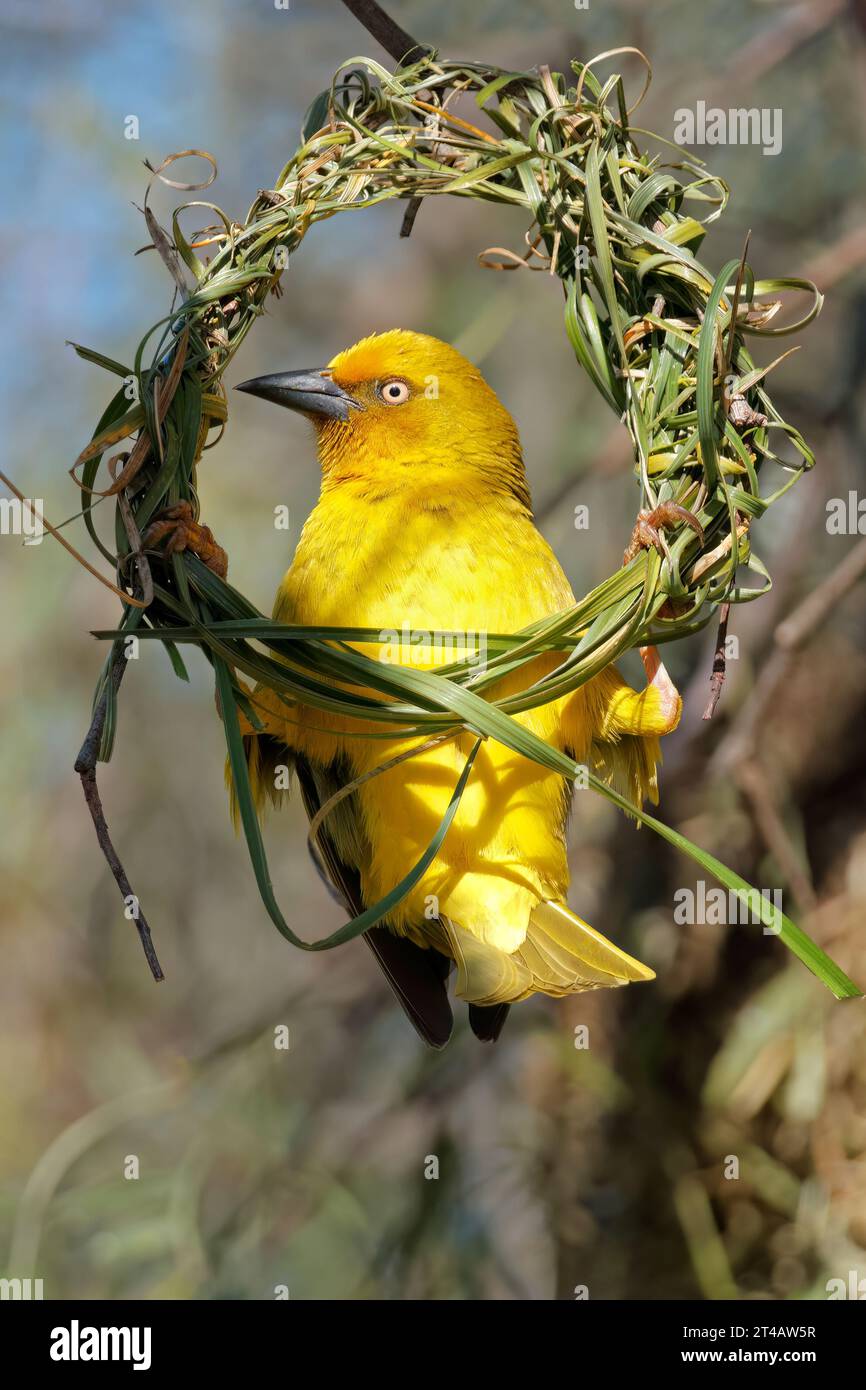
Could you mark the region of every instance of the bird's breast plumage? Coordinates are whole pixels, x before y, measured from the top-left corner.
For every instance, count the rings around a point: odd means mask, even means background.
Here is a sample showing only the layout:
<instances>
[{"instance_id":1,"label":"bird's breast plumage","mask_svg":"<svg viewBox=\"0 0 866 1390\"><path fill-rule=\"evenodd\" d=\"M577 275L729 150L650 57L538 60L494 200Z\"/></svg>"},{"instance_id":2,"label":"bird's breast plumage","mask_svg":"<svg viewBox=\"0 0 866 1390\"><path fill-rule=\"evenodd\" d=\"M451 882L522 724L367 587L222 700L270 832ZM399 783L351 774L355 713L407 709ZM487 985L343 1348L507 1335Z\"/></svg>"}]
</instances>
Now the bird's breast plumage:
<instances>
[{"instance_id":1,"label":"bird's breast plumage","mask_svg":"<svg viewBox=\"0 0 866 1390\"><path fill-rule=\"evenodd\" d=\"M403 488L384 497L366 496L361 489L343 486L324 496L306 523L293 563L279 591L275 612L285 621L395 628L408 619L411 625L511 631L571 606L575 598L558 562L522 504L506 494L490 495L466 484L463 488Z\"/></svg>"},{"instance_id":2,"label":"bird's breast plumage","mask_svg":"<svg viewBox=\"0 0 866 1390\"><path fill-rule=\"evenodd\" d=\"M362 481L326 490L304 528L293 563L278 593L274 617L295 624L370 627L390 636L385 646L360 646L370 657L433 670L463 655L456 647L424 642L425 634L443 630L480 644L490 633L510 633L569 607L575 599L560 566L520 500L458 479L431 486L428 478L423 488L405 484L384 495ZM411 933L432 902L458 920L474 914L474 929L493 944L512 950L522 939L530 911L540 896L563 896L567 886L564 829L567 803L562 779L490 740L479 753L459 811L437 859L391 921ZM440 823L473 739L467 734L410 759L367 782L356 797L367 840L375 849L365 870L365 896L371 901L387 892L420 857ZM359 776L409 746L396 732L393 741L365 739L363 727L316 709L301 710L295 740L302 753L323 767L339 758ZM526 712L520 719L549 742L559 744L557 704ZM558 662L556 655L541 658L496 689L497 694L529 685Z\"/></svg>"}]
</instances>

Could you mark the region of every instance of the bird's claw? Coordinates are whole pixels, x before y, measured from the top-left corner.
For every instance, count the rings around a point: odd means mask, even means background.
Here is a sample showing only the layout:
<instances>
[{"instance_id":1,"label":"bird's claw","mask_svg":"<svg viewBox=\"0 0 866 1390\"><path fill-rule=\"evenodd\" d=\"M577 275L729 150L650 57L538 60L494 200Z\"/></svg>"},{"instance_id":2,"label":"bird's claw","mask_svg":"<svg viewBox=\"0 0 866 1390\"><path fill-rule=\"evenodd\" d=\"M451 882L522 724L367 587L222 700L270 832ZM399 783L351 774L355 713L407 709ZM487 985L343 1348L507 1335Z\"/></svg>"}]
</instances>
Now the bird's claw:
<instances>
[{"instance_id":1,"label":"bird's claw","mask_svg":"<svg viewBox=\"0 0 866 1390\"><path fill-rule=\"evenodd\" d=\"M226 552L216 541L209 527L197 521L191 503L181 501L158 512L142 537L142 543L145 548L156 546L167 536L164 553L167 557L190 549L216 576L225 579L228 569L228 558Z\"/></svg>"},{"instance_id":2,"label":"bird's claw","mask_svg":"<svg viewBox=\"0 0 866 1390\"><path fill-rule=\"evenodd\" d=\"M624 552L623 565L628 564L642 549L653 547L663 554L663 545L660 531L681 523L689 526L702 542L704 537L703 529L696 516L678 503L667 501L660 504L652 510L639 511L629 544Z\"/></svg>"}]
</instances>

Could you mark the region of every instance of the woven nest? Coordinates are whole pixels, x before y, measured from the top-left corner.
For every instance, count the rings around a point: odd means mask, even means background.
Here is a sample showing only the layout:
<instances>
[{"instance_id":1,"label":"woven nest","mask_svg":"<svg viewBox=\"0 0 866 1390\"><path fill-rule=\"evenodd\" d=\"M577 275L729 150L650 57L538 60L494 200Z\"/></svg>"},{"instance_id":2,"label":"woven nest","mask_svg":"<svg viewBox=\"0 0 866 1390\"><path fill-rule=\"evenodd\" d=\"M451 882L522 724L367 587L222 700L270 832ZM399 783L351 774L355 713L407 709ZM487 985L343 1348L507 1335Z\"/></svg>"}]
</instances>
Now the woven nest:
<instances>
[{"instance_id":1,"label":"woven nest","mask_svg":"<svg viewBox=\"0 0 866 1390\"><path fill-rule=\"evenodd\" d=\"M515 73L427 56L393 73L367 58L345 64L308 112L300 147L240 224L200 199L177 208L169 237L144 203L149 232L177 285L175 308L144 337L131 368L79 347L79 354L125 379L73 469L91 538L115 570L125 610L118 629L97 634L112 644L97 694L99 756L111 756L122 639L133 634L163 642L179 675L186 674L176 643L195 643L214 667L244 827L263 900L280 931L296 944L322 950L365 931L418 880L447 831L472 765L468 763L438 835L393 894L322 942L304 943L291 931L274 899L250 794L236 708L258 723L234 672L268 685L286 699L361 718L374 739L392 736L396 726L420 741L463 728L500 741L569 778L578 765L521 727L510 716L570 692L634 646L676 639L706 626L720 604L754 599L771 583L751 544L751 526L815 461L805 441L777 410L765 388L769 367L755 368L746 339L796 332L820 310L821 297L812 282L789 278L757 281L743 256L714 274L697 258L708 225L726 208L727 187L679 150L672 165L644 154L635 139L621 77L598 80L592 64L574 64L574 79L546 71ZM228 415L221 378L308 231L320 220L394 199L409 200L405 231L422 199L445 194L520 208L530 224L524 254L485 252L481 262L503 268L519 263L547 269L563 283L566 331L580 365L631 434L643 508L673 501L699 521L669 529L662 554L645 548L569 610L516 634L489 634L489 660L482 674L470 656L433 674L372 661L345 644L382 640L373 630L288 628L272 622L189 552L167 556L142 553L141 535L159 509L188 501L198 514L195 466ZM751 891L740 878L592 776L593 787L649 825L739 893ZM506 674L551 649L562 652L562 664L526 692L489 702L484 694ZM854 990L839 970L786 918L782 938L836 993ZM808 295L804 316L782 329L772 325L785 290ZM96 534L94 504L104 496L116 499L115 535L109 546ZM179 223L186 208L208 208L211 224L188 240ZM100 463L122 440L135 437L128 451L110 458L108 485L96 487ZM176 154L151 173L177 189L201 188L167 178ZM743 565L758 574L756 588L736 583ZM773 464L773 488L761 495L761 476Z\"/></svg>"}]
</instances>

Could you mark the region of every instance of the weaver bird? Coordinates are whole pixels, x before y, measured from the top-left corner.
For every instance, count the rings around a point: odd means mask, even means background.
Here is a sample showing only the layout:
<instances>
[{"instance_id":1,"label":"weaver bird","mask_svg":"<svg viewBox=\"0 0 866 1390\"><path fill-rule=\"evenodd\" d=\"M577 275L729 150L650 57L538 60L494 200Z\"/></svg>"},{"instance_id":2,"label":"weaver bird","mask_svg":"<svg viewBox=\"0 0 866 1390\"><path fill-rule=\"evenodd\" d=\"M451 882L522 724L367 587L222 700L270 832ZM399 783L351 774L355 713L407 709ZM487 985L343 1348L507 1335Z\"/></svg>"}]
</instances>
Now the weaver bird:
<instances>
[{"instance_id":1,"label":"weaver bird","mask_svg":"<svg viewBox=\"0 0 866 1390\"><path fill-rule=\"evenodd\" d=\"M429 336L397 330L366 338L320 370L280 373L245 382L238 388L302 413L315 425L322 490L275 598L274 620L289 624L372 628L384 633L511 633L574 606L574 595L555 556L534 525L519 436L514 421L477 369L454 348ZM435 858L413 890L366 937L412 1022L429 1044L443 1046L453 1027L445 980L455 962L457 996L468 1001L471 1027L482 1040L496 1039L510 1005L538 992L552 996L652 979L654 973L601 935L567 908L566 823L572 789L565 779L489 738L480 747L455 818ZM330 878L346 908L355 914L384 897L421 857L439 826L476 737L468 731L430 746L416 734L371 741L367 724L302 704L289 708L272 690L260 685L250 695L263 729L242 723L256 807L280 800L273 769L290 762L310 816L337 790L423 741L425 749L363 782L326 817L319 838ZM636 804L657 799L658 740L679 721L681 702L654 648L642 652L649 683L637 693L611 665L567 696L516 715L521 724L606 779ZM494 699L523 690L556 668L563 654L544 653L485 692ZM398 651L398 663L433 669L466 654L419 645L413 638ZM666 523L662 515L641 519L644 528ZM382 660L381 648L368 644L358 648Z\"/></svg>"}]
</instances>

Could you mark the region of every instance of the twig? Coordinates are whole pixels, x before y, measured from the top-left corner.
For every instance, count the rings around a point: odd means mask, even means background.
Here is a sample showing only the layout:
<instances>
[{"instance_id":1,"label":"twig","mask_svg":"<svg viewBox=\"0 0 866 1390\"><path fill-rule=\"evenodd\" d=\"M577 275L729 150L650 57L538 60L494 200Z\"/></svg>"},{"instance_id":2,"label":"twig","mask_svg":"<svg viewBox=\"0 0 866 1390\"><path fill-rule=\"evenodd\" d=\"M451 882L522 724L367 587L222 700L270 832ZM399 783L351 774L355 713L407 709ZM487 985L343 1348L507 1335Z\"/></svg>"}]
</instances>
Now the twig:
<instances>
[{"instance_id":1,"label":"twig","mask_svg":"<svg viewBox=\"0 0 866 1390\"><path fill-rule=\"evenodd\" d=\"M342 0L349 10L395 61L411 63L417 61L431 51L427 46L420 44L387 15L374 0ZM411 197L408 202L403 218L399 235L403 238L410 238L422 201L421 197Z\"/></svg>"},{"instance_id":2,"label":"twig","mask_svg":"<svg viewBox=\"0 0 866 1390\"><path fill-rule=\"evenodd\" d=\"M69 554L96 579L124 602L139 608L148 606L142 599L129 595L110 581L90 564L59 532L59 528L54 526L41 513L40 520L45 530L58 541ZM6 474L0 471L0 482L30 511L30 503Z\"/></svg>"},{"instance_id":3,"label":"twig","mask_svg":"<svg viewBox=\"0 0 866 1390\"><path fill-rule=\"evenodd\" d=\"M375 0L342 0L345 6L397 63L409 64L417 62L431 51L427 46L420 44L386 13Z\"/></svg>"},{"instance_id":4,"label":"twig","mask_svg":"<svg viewBox=\"0 0 866 1390\"><path fill-rule=\"evenodd\" d=\"M415 196L409 199L402 221L400 232L399 234L401 238L407 238L411 235L416 217L422 202L422 198Z\"/></svg>"},{"instance_id":5,"label":"twig","mask_svg":"<svg viewBox=\"0 0 866 1390\"><path fill-rule=\"evenodd\" d=\"M123 655L116 655L108 676L105 688L96 706L91 724L75 763L75 770L80 776L85 799L93 821L98 842L126 904L132 898L136 904L134 919L144 954L154 980L161 983L165 977L152 942L150 929L112 842L103 809L96 779L96 768L107 713L109 690L115 698L128 665Z\"/></svg>"},{"instance_id":6,"label":"twig","mask_svg":"<svg viewBox=\"0 0 866 1390\"><path fill-rule=\"evenodd\" d=\"M730 610L730 602L725 602L720 606L718 632L710 685L710 694L703 716L703 720L710 720L714 713L720 697L726 673L726 651L727 627Z\"/></svg>"}]
</instances>

